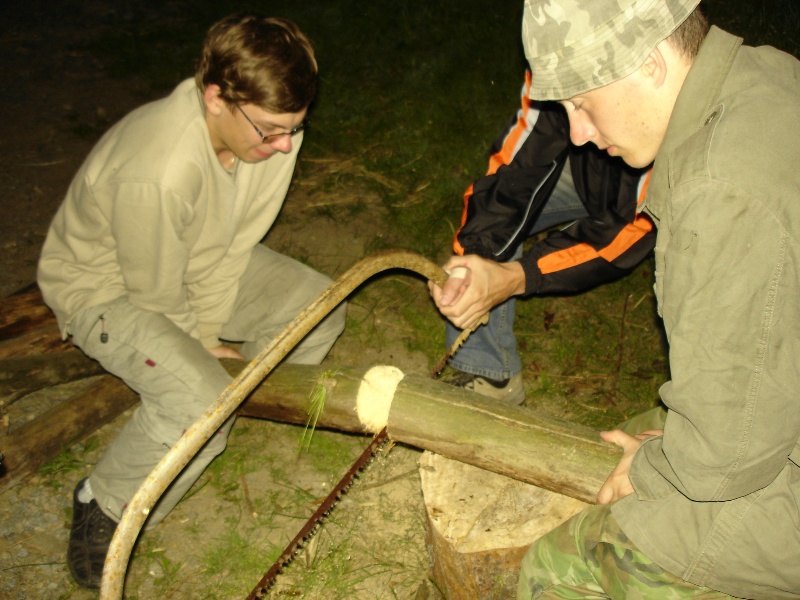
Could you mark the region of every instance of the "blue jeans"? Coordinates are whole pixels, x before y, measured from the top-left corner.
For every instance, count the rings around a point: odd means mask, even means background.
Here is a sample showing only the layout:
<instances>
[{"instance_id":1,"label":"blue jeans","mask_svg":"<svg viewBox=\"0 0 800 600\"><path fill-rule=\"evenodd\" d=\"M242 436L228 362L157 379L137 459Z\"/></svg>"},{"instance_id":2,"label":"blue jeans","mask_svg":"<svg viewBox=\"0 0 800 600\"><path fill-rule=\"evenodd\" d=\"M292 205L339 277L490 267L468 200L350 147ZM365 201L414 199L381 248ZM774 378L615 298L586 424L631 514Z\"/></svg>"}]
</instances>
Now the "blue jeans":
<instances>
[{"instance_id":1,"label":"blue jeans","mask_svg":"<svg viewBox=\"0 0 800 600\"><path fill-rule=\"evenodd\" d=\"M504 380L521 373L521 361L517 348L517 341L513 330L515 317L515 305L516 299L513 297L491 309L488 324L481 326L473 332L449 363L455 369L495 380ZM574 187L569 164L567 162L556 186L538 218L529 231L530 236L558 225L570 222L588 215ZM452 345L461 332L448 321L446 327L447 348ZM516 260L522 256L522 244L519 245L512 260Z\"/></svg>"}]
</instances>

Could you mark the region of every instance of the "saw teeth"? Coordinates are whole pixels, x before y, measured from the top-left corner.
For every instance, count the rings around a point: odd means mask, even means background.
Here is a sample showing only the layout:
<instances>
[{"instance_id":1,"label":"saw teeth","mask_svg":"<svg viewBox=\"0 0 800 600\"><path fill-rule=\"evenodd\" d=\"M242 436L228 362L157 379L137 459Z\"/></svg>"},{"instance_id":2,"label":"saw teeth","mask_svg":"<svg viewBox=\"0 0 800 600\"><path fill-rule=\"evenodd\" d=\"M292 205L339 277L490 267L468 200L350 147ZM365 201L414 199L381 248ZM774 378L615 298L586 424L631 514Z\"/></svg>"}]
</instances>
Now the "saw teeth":
<instances>
[{"instance_id":1,"label":"saw teeth","mask_svg":"<svg viewBox=\"0 0 800 600\"><path fill-rule=\"evenodd\" d=\"M269 589L274 582L276 575L284 571L284 567L290 563L303 547L317 532L322 525L323 520L330 514L341 497L350 487L360 473L374 458L377 453L386 442L390 441L388 432L385 428L377 434L351 468L322 501L316 512L311 516L295 538L291 541L283 553L267 572L248 597L256 597L260 598L260 594Z\"/></svg>"}]
</instances>

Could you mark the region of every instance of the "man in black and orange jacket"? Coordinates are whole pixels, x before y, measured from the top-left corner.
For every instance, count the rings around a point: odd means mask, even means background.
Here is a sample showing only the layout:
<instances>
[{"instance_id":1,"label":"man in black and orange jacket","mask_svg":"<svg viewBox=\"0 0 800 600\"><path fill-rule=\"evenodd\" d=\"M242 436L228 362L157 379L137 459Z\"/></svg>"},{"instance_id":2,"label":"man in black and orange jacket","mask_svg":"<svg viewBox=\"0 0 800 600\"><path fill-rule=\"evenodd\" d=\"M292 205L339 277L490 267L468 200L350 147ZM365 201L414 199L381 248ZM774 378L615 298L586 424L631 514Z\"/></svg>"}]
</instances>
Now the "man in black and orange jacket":
<instances>
[{"instance_id":1,"label":"man in black and orange jacket","mask_svg":"<svg viewBox=\"0 0 800 600\"><path fill-rule=\"evenodd\" d=\"M491 308L489 323L476 329L449 364L459 372L449 382L517 405L524 401L520 359L513 330L515 296L578 292L618 278L632 271L653 249L656 235L650 219L636 210L646 191L650 169L635 170L593 145L577 146L570 143L568 118L559 103L535 103L527 97L531 78L528 72L522 91L522 106L492 146L488 172L465 191L461 225L454 238L454 255L444 267L451 276L443 289L429 283L434 302L447 319L447 345L453 344L461 328L474 327ZM532 235L566 223L565 227L551 232L522 253L523 242Z\"/></svg>"}]
</instances>

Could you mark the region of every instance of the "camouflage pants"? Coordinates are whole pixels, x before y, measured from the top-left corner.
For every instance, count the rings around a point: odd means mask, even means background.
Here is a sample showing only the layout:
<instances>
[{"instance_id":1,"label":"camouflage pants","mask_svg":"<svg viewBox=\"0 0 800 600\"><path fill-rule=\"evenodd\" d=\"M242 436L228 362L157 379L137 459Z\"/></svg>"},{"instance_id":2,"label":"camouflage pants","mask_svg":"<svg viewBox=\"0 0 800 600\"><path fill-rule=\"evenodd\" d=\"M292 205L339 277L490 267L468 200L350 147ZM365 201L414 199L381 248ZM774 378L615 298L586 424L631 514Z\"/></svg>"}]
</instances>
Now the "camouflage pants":
<instances>
[{"instance_id":1,"label":"camouflage pants","mask_svg":"<svg viewBox=\"0 0 800 600\"><path fill-rule=\"evenodd\" d=\"M517 594L518 600L545 599L618 599L635 600L695 598L705 600L731 598L725 594L691 584L660 568L640 552L622 531L611 513L609 504L587 508L535 542L524 557L520 573Z\"/></svg>"}]
</instances>

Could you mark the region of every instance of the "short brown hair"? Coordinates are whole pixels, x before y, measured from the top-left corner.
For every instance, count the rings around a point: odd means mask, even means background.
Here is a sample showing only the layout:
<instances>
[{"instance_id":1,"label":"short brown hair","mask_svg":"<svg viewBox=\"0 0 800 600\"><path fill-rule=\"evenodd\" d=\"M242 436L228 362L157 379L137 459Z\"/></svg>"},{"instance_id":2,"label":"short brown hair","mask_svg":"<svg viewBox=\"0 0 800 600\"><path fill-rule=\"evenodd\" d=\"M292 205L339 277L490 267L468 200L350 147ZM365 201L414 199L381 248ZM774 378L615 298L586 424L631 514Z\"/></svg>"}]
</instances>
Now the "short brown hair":
<instances>
[{"instance_id":1,"label":"short brown hair","mask_svg":"<svg viewBox=\"0 0 800 600\"><path fill-rule=\"evenodd\" d=\"M269 18L254 14L237 14L225 18L213 25L207 33L195 78L198 87L203 90L214 83L220 87L222 99L229 103L232 111L235 103L253 104L276 114L299 112L310 105L316 93L318 69L311 42L291 20L280 18Z\"/></svg>"},{"instance_id":2,"label":"short brown hair","mask_svg":"<svg viewBox=\"0 0 800 600\"><path fill-rule=\"evenodd\" d=\"M709 30L709 23L698 6L667 39L675 49L681 53L687 59L692 60L695 58Z\"/></svg>"}]
</instances>

